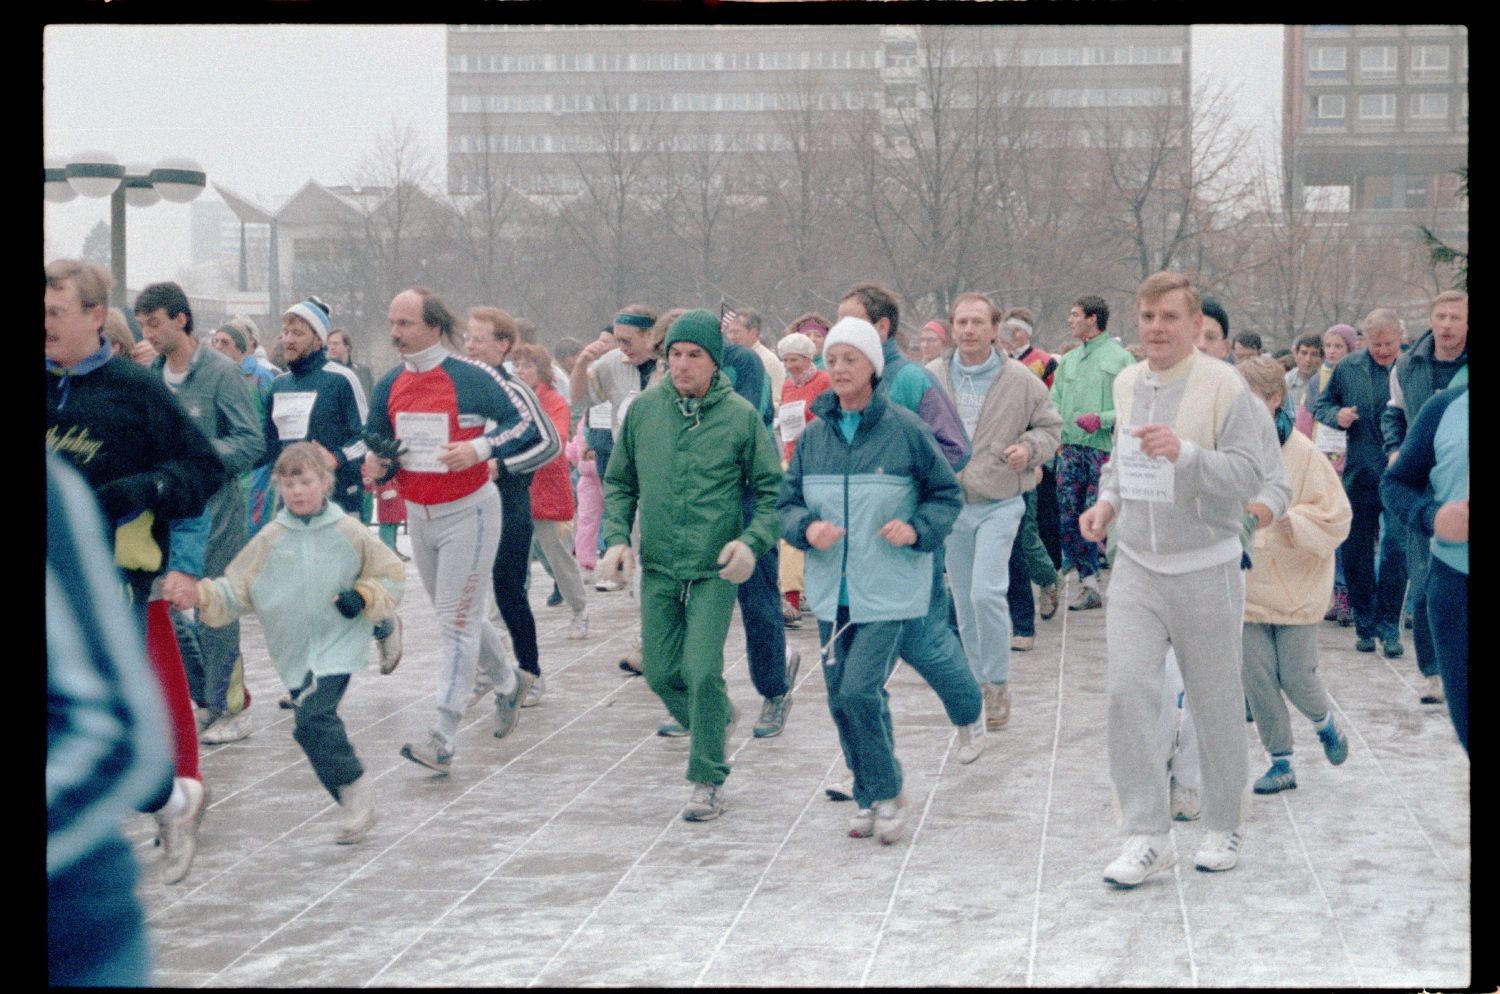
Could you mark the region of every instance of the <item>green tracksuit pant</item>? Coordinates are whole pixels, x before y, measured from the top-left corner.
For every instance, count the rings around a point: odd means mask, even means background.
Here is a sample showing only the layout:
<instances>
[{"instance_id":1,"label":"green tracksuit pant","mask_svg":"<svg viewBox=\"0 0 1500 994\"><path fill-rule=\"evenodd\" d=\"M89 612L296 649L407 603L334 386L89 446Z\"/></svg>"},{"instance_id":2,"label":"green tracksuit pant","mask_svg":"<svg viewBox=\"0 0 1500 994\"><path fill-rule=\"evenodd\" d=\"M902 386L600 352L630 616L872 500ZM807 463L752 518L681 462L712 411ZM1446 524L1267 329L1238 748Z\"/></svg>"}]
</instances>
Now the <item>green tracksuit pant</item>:
<instances>
[{"instance_id":1,"label":"green tracksuit pant","mask_svg":"<svg viewBox=\"0 0 1500 994\"><path fill-rule=\"evenodd\" d=\"M725 735L732 708L723 676L723 651L736 599L736 586L717 577L692 581L680 581L649 570L640 571L644 675L651 689L662 699L672 717L690 731L690 753L686 779L695 783L722 784L730 770L725 760Z\"/></svg>"}]
</instances>

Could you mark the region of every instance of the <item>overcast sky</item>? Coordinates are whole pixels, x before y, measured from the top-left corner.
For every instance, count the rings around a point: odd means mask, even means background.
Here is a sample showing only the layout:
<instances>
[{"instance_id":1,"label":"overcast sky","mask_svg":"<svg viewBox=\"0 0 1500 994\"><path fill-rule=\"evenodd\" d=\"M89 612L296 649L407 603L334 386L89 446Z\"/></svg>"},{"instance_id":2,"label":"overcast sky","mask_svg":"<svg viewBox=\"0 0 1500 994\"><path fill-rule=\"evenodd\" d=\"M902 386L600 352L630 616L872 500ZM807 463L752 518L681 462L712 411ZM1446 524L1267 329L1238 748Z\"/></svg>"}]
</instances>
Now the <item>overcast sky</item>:
<instances>
[{"instance_id":1,"label":"overcast sky","mask_svg":"<svg viewBox=\"0 0 1500 994\"><path fill-rule=\"evenodd\" d=\"M294 192L310 177L329 184L346 181L377 134L395 123L414 126L441 169L446 138L445 29L442 25L387 26L245 25L208 26L54 25L45 30L43 52L43 139L46 153L71 157L88 150L107 150L127 164L183 155L197 160L214 181L263 203ZM1192 30L1194 82L1217 76L1236 89L1240 117L1274 143L1281 96L1282 28L1272 25L1199 25ZM189 259L189 206L162 202L149 208L129 208L127 253L132 287L173 276ZM63 205L46 204L46 258L77 254L90 227L109 216L108 200L79 198Z\"/></svg>"}]
</instances>

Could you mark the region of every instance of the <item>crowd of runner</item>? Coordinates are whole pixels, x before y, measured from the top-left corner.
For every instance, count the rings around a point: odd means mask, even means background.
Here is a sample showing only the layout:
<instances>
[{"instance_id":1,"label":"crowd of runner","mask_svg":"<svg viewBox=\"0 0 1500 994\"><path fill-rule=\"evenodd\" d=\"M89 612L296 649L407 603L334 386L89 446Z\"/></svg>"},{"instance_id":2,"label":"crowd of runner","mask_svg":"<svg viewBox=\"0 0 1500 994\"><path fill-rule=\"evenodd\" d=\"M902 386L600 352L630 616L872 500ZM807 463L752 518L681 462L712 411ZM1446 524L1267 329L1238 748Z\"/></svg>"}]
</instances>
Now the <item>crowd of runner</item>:
<instances>
[{"instance_id":1,"label":"crowd of runner","mask_svg":"<svg viewBox=\"0 0 1500 994\"><path fill-rule=\"evenodd\" d=\"M494 736L516 735L524 709L544 703L545 682L527 586L538 558L555 582L548 603L570 609L569 639L589 638L589 599L628 588L639 604L639 634L617 665L642 676L668 712L657 734L688 737L686 821L715 820L732 807L726 745L739 718L724 681L724 645L738 604L763 739L785 730L801 663L785 632L815 621L828 705L847 769L825 787L830 799L854 801L847 834L892 845L903 837L905 798L886 683L904 659L942 700L963 763L975 763L1012 715L1011 662L1059 611L1105 611L1108 762L1124 845L1102 878L1126 889L1173 865L1172 822L1202 820L1196 868L1213 873L1235 867L1252 796L1296 788L1289 701L1310 723L1330 764L1343 764L1350 748L1317 672L1320 625L1352 626L1357 651L1416 657L1423 705L1445 704L1467 750L1468 295L1442 292L1415 340L1390 308L1300 339L1277 359L1181 273L1151 275L1132 300L1138 342L1109 335L1110 303L1090 292L1074 299L1059 355L1034 347L1034 313L970 291L923 325L905 324L897 294L871 282L849 287L832 317L804 313L775 335L754 309L624 307L592 342L539 343L534 325L491 305L457 316L429 288L411 287L389 302L389 337L402 362L378 377L354 360L354 340L317 296L292 305L267 343L247 317L197 329L186 293L174 282L146 286L128 317L107 307L110 276L89 262L57 260L46 266L49 953L55 982L126 983L144 960L133 857L119 828L131 808L155 817L165 883L188 876L212 790L199 769L198 748L255 734L237 618L256 613L286 694L296 741L340 811L334 843L359 844L377 821L376 795L337 712L352 677L374 660L388 674L404 657L402 613L436 614L434 710L399 752L431 775L452 774L464 712L492 699ZM1244 744L1244 721L1253 721L1269 763L1256 778ZM404 599L409 559L428 600Z\"/></svg>"}]
</instances>

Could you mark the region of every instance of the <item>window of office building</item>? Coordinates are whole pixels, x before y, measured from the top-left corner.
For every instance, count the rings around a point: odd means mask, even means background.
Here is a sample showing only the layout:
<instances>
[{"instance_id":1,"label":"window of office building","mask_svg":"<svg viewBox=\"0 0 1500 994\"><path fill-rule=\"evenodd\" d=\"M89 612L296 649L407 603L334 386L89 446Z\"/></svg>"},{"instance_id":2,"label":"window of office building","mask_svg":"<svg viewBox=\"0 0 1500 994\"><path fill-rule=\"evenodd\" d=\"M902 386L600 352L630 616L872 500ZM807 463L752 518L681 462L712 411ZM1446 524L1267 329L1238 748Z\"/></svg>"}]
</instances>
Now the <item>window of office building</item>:
<instances>
[{"instance_id":1,"label":"window of office building","mask_svg":"<svg viewBox=\"0 0 1500 994\"><path fill-rule=\"evenodd\" d=\"M1359 98L1358 111L1360 121L1367 124L1390 125L1395 124L1396 106L1395 94L1383 93L1381 94L1361 94Z\"/></svg>"},{"instance_id":2,"label":"window of office building","mask_svg":"<svg viewBox=\"0 0 1500 994\"><path fill-rule=\"evenodd\" d=\"M1445 45L1416 45L1411 48L1410 79L1445 79L1449 73L1449 48Z\"/></svg>"},{"instance_id":3,"label":"window of office building","mask_svg":"<svg viewBox=\"0 0 1500 994\"><path fill-rule=\"evenodd\" d=\"M1308 58L1308 72L1311 80L1341 80L1345 78L1347 67L1347 48L1340 46L1314 46L1309 49Z\"/></svg>"},{"instance_id":4,"label":"window of office building","mask_svg":"<svg viewBox=\"0 0 1500 994\"><path fill-rule=\"evenodd\" d=\"M1345 97L1341 94L1320 94L1312 97L1311 117L1310 124L1315 127L1321 126L1326 127L1344 124L1346 113Z\"/></svg>"},{"instance_id":5,"label":"window of office building","mask_svg":"<svg viewBox=\"0 0 1500 994\"><path fill-rule=\"evenodd\" d=\"M1445 123L1448 115L1448 93L1416 93L1411 95L1409 112L1412 123Z\"/></svg>"},{"instance_id":6,"label":"window of office building","mask_svg":"<svg viewBox=\"0 0 1500 994\"><path fill-rule=\"evenodd\" d=\"M1407 177L1404 184L1405 202L1405 207L1409 209L1420 209L1428 207L1429 180L1427 176Z\"/></svg>"},{"instance_id":7,"label":"window of office building","mask_svg":"<svg viewBox=\"0 0 1500 994\"><path fill-rule=\"evenodd\" d=\"M1398 48L1394 45L1378 45L1374 46L1363 46L1360 50L1360 79L1365 80L1395 79L1397 71L1397 58Z\"/></svg>"}]
</instances>

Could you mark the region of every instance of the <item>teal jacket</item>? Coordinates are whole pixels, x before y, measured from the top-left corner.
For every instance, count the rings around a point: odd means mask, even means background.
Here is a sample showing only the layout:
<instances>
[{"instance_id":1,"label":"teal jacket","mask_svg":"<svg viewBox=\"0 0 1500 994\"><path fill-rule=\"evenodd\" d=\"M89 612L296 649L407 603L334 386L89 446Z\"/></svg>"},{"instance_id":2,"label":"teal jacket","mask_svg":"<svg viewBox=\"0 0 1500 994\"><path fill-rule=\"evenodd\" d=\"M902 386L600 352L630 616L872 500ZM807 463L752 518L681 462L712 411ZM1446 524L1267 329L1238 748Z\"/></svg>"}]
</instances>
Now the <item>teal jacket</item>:
<instances>
[{"instance_id":1,"label":"teal jacket","mask_svg":"<svg viewBox=\"0 0 1500 994\"><path fill-rule=\"evenodd\" d=\"M722 546L735 539L745 542L758 560L776 541L775 503L781 478L780 462L773 439L755 409L732 390L724 373L717 371L707 393L696 405L682 397L667 376L638 396L626 412L604 476L605 506L603 530L607 546L627 543L636 510L640 510L641 546L637 554L642 568L683 582L716 577L721 568L716 561ZM754 494L756 508L747 527L741 504L746 492Z\"/></svg>"},{"instance_id":2,"label":"teal jacket","mask_svg":"<svg viewBox=\"0 0 1500 994\"><path fill-rule=\"evenodd\" d=\"M926 616L931 593L932 552L941 547L962 508L962 493L957 478L926 425L913 413L891 403L878 388L864 411L851 443L837 429L840 415L837 395L827 390L812 403L817 418L809 423L794 451L777 504L784 539L807 552L804 577L810 609L822 621L835 621L842 586L846 583L850 620L856 624ZM819 519L846 529L846 534L827 550L814 550L805 539L808 526ZM912 547L895 547L876 534L891 519L905 520L917 533Z\"/></svg>"},{"instance_id":3,"label":"teal jacket","mask_svg":"<svg viewBox=\"0 0 1500 994\"><path fill-rule=\"evenodd\" d=\"M1061 445L1088 446L1108 453L1111 449L1111 436L1116 421L1112 390L1115 377L1136 361L1123 347L1103 333L1059 358L1050 394L1051 400L1063 420ZM1101 422L1099 430L1089 434L1074 423L1076 418L1087 413L1098 414Z\"/></svg>"}]
</instances>

